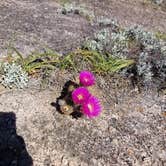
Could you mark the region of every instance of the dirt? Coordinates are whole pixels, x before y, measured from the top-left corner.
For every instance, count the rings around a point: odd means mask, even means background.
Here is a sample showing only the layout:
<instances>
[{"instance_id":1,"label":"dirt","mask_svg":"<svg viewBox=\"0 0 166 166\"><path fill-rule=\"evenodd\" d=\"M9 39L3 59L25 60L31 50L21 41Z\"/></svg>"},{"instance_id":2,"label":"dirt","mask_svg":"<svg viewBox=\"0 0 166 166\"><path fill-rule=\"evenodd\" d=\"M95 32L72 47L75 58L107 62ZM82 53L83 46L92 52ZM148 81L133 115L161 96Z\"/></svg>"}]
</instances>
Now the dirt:
<instances>
[{"instance_id":1,"label":"dirt","mask_svg":"<svg viewBox=\"0 0 166 166\"><path fill-rule=\"evenodd\" d=\"M129 165L138 166L162 166L166 165L166 111L166 97L163 93L159 93L154 90L150 89L140 91L137 87L133 87L130 81L124 78L105 76L97 76L97 83L92 92L101 99L103 107L102 115L95 119L80 118L75 119L70 116L60 114L52 104L60 94L64 83L69 80L73 80L78 73L71 73L67 71L59 71L58 69L52 73L50 80L50 85L44 90L40 89L38 80L31 80L28 88L21 90L7 90L0 86L0 112L15 112L17 133L24 139L28 155L32 158L34 166L125 166ZM58 1L22 0L2 0L0 3L0 47L1 55L5 54L9 45L13 45L26 55L34 50L42 50L48 47L63 53L68 52L78 47L86 37L92 34L96 27L93 27L90 22L81 16L72 14L66 15L58 14L57 10L60 6ZM166 32L166 26L165 21L166 17L166 13L159 8L155 8L149 4L144 4L141 0L135 1L130 0L122 1L96 1L77 1L77 3L84 3L90 9L96 11L96 15L104 15L118 20L122 26L129 26L135 24L143 25L146 29L156 31L160 30Z\"/></svg>"}]
</instances>

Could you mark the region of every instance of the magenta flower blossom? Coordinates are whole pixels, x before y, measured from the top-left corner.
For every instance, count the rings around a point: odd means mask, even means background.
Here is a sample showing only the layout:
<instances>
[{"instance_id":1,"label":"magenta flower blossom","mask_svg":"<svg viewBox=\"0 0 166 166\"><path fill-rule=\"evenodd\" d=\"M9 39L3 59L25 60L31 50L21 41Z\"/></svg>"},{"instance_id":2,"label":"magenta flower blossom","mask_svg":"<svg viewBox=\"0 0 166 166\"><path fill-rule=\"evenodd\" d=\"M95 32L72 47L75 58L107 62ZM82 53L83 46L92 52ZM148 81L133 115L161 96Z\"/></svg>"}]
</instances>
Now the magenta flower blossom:
<instances>
[{"instance_id":1,"label":"magenta flower blossom","mask_svg":"<svg viewBox=\"0 0 166 166\"><path fill-rule=\"evenodd\" d=\"M82 104L87 101L90 96L90 93L86 88L82 87L78 87L80 88L76 88L72 93L72 99L75 104Z\"/></svg>"},{"instance_id":2,"label":"magenta flower blossom","mask_svg":"<svg viewBox=\"0 0 166 166\"><path fill-rule=\"evenodd\" d=\"M99 115L102 109L102 108L98 99L99 98L93 97L95 96L90 96L88 100L84 103L83 102L82 108L83 114L90 118L93 118Z\"/></svg>"},{"instance_id":3,"label":"magenta flower blossom","mask_svg":"<svg viewBox=\"0 0 166 166\"><path fill-rule=\"evenodd\" d=\"M94 73L92 73L88 71L81 71L79 77L80 83L84 86L90 86L94 84L95 84L95 78L93 74Z\"/></svg>"}]
</instances>

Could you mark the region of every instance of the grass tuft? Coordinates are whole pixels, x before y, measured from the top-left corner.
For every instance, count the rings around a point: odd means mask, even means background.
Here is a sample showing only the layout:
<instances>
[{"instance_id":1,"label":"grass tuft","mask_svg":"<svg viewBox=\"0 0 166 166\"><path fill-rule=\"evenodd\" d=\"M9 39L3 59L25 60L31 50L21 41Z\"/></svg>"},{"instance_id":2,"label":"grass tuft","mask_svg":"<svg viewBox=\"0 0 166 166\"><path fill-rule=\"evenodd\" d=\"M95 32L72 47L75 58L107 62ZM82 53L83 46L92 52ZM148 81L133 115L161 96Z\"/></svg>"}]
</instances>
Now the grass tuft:
<instances>
[{"instance_id":1,"label":"grass tuft","mask_svg":"<svg viewBox=\"0 0 166 166\"><path fill-rule=\"evenodd\" d=\"M84 60L85 61L91 65L92 67L93 72L99 73L102 74L118 72L119 71L134 64L135 63L134 60L130 60L117 58L110 56L112 55L107 55L107 56L94 51L82 50L78 50L76 53L82 56Z\"/></svg>"},{"instance_id":2,"label":"grass tuft","mask_svg":"<svg viewBox=\"0 0 166 166\"><path fill-rule=\"evenodd\" d=\"M88 66L93 72L104 74L117 72L124 68L128 67L136 62L133 61L135 60L130 60L117 58L110 55L106 55L93 51L83 50L79 49L73 52L63 56L58 54L57 53L53 51L49 51L44 53L33 53L27 57L24 57L19 51L14 48L15 53L16 52L17 56L13 58L13 62L19 65L21 65L22 69L28 73L30 75L37 74L35 73L39 73L44 69L48 70L53 71L56 67L61 69L62 70L66 69L69 70L73 70L78 71L84 69ZM84 67L81 67L83 63Z\"/></svg>"}]
</instances>

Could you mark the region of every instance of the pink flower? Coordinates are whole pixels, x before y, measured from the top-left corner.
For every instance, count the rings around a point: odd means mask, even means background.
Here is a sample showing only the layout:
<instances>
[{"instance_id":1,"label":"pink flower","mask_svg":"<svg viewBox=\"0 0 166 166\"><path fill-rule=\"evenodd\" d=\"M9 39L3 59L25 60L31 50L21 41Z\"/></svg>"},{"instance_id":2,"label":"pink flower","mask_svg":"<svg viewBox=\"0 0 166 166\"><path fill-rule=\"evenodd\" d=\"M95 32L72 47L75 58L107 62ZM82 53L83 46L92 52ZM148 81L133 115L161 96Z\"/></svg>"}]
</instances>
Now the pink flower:
<instances>
[{"instance_id":1,"label":"pink flower","mask_svg":"<svg viewBox=\"0 0 166 166\"><path fill-rule=\"evenodd\" d=\"M95 84L95 78L93 74L94 73L92 73L88 71L81 71L79 77L80 83L84 86L90 86L94 84Z\"/></svg>"},{"instance_id":2,"label":"pink flower","mask_svg":"<svg viewBox=\"0 0 166 166\"><path fill-rule=\"evenodd\" d=\"M72 99L75 104L83 104L86 100L87 102L88 97L89 99L90 93L87 89L83 87L78 87L80 88L76 88L72 93Z\"/></svg>"},{"instance_id":3,"label":"pink flower","mask_svg":"<svg viewBox=\"0 0 166 166\"><path fill-rule=\"evenodd\" d=\"M98 98L94 97L95 96L90 96L88 100L84 103L83 102L82 108L83 114L90 118L92 118L98 116L100 114L101 110L102 109L99 101Z\"/></svg>"}]
</instances>

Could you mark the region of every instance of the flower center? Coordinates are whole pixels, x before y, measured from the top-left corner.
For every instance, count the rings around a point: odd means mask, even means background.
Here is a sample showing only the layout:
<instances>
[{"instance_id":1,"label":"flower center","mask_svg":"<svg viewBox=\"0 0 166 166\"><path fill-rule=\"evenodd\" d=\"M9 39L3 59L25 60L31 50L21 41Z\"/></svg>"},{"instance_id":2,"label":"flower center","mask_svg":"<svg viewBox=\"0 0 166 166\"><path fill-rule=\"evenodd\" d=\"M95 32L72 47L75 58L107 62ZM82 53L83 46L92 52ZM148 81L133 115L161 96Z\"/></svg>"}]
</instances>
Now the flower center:
<instances>
[{"instance_id":1,"label":"flower center","mask_svg":"<svg viewBox=\"0 0 166 166\"><path fill-rule=\"evenodd\" d=\"M68 111L68 107L66 106L65 105L63 109L65 110L63 111Z\"/></svg>"},{"instance_id":2,"label":"flower center","mask_svg":"<svg viewBox=\"0 0 166 166\"><path fill-rule=\"evenodd\" d=\"M85 78L85 82L88 82L88 78Z\"/></svg>"},{"instance_id":3,"label":"flower center","mask_svg":"<svg viewBox=\"0 0 166 166\"><path fill-rule=\"evenodd\" d=\"M81 100L83 99L83 97L80 93L80 95L78 95L78 99Z\"/></svg>"},{"instance_id":4,"label":"flower center","mask_svg":"<svg viewBox=\"0 0 166 166\"><path fill-rule=\"evenodd\" d=\"M91 104L89 104L87 105L90 112L94 111L93 110L93 108Z\"/></svg>"}]
</instances>

